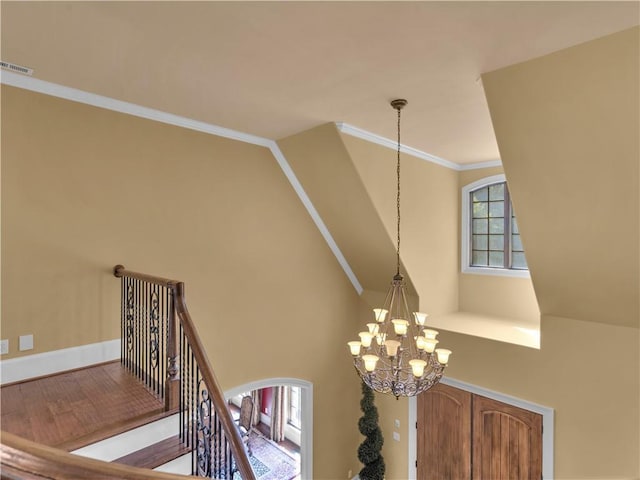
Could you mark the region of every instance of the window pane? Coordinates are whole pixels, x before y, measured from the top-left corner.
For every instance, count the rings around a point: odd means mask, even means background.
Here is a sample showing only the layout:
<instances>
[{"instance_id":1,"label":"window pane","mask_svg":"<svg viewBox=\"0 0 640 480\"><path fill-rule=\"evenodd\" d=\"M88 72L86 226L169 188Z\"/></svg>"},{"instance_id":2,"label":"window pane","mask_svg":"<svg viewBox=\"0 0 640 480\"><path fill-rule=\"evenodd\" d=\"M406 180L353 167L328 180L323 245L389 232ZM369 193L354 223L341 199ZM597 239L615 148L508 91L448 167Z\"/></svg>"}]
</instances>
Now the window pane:
<instances>
[{"instance_id":1,"label":"window pane","mask_svg":"<svg viewBox=\"0 0 640 480\"><path fill-rule=\"evenodd\" d=\"M513 236L512 234L512 249L514 252L517 251L522 252L523 248L521 239L520 235L518 235L514 234Z\"/></svg>"},{"instance_id":2,"label":"window pane","mask_svg":"<svg viewBox=\"0 0 640 480\"><path fill-rule=\"evenodd\" d=\"M499 182L478 189L469 193L471 223L469 237L462 242L471 250L471 257L470 266L500 268L527 269L522 242L517 221L512 206L505 203L509 197L507 182ZM508 211L509 217L505 216Z\"/></svg>"},{"instance_id":3,"label":"window pane","mask_svg":"<svg viewBox=\"0 0 640 480\"><path fill-rule=\"evenodd\" d=\"M297 428L300 428L301 422L300 423L301 415L301 402L300 391L299 387L289 387L289 414L288 423Z\"/></svg>"},{"instance_id":4,"label":"window pane","mask_svg":"<svg viewBox=\"0 0 640 480\"><path fill-rule=\"evenodd\" d=\"M488 215L488 204L485 202L474 202L473 205L473 217L476 218L486 218Z\"/></svg>"},{"instance_id":5,"label":"window pane","mask_svg":"<svg viewBox=\"0 0 640 480\"><path fill-rule=\"evenodd\" d=\"M472 229L474 234L481 233L488 233L489 231L488 224L488 220L484 219L476 220L475 218L473 221Z\"/></svg>"},{"instance_id":6,"label":"window pane","mask_svg":"<svg viewBox=\"0 0 640 480\"><path fill-rule=\"evenodd\" d=\"M472 265L477 266L487 266L488 264L488 252L484 251L478 251L474 250L472 253Z\"/></svg>"},{"instance_id":7,"label":"window pane","mask_svg":"<svg viewBox=\"0 0 640 480\"><path fill-rule=\"evenodd\" d=\"M489 266L496 267L504 267L504 253L502 252L495 252L491 251L493 252L489 252Z\"/></svg>"},{"instance_id":8,"label":"window pane","mask_svg":"<svg viewBox=\"0 0 640 480\"><path fill-rule=\"evenodd\" d=\"M475 191L471 193L473 203L474 202L483 201L487 201L488 199L488 187L486 187Z\"/></svg>"},{"instance_id":9,"label":"window pane","mask_svg":"<svg viewBox=\"0 0 640 480\"><path fill-rule=\"evenodd\" d=\"M517 221L515 217L512 217L512 233L516 234L520 233L519 232Z\"/></svg>"},{"instance_id":10,"label":"window pane","mask_svg":"<svg viewBox=\"0 0 640 480\"><path fill-rule=\"evenodd\" d=\"M503 200L504 198L504 188L505 184L503 183L499 183L501 184L497 184L489 186L489 200L493 201L494 200Z\"/></svg>"},{"instance_id":11,"label":"window pane","mask_svg":"<svg viewBox=\"0 0 640 480\"><path fill-rule=\"evenodd\" d=\"M488 239L487 235L473 235L473 244L472 246L474 250L487 250L488 248Z\"/></svg>"},{"instance_id":12,"label":"window pane","mask_svg":"<svg viewBox=\"0 0 640 480\"><path fill-rule=\"evenodd\" d=\"M512 268L519 269L527 269L527 265L525 257L523 252L513 252L512 257Z\"/></svg>"},{"instance_id":13,"label":"window pane","mask_svg":"<svg viewBox=\"0 0 640 480\"><path fill-rule=\"evenodd\" d=\"M489 211L489 216L492 217L504 217L504 202L502 201L498 201L494 202L490 202Z\"/></svg>"},{"instance_id":14,"label":"window pane","mask_svg":"<svg viewBox=\"0 0 640 480\"><path fill-rule=\"evenodd\" d=\"M489 219L489 233L496 234L503 234L504 232L504 219L500 218L493 218Z\"/></svg>"},{"instance_id":15,"label":"window pane","mask_svg":"<svg viewBox=\"0 0 640 480\"><path fill-rule=\"evenodd\" d=\"M504 249L504 235L490 235L489 238L489 249L492 250L496 250L503 251Z\"/></svg>"}]
</instances>

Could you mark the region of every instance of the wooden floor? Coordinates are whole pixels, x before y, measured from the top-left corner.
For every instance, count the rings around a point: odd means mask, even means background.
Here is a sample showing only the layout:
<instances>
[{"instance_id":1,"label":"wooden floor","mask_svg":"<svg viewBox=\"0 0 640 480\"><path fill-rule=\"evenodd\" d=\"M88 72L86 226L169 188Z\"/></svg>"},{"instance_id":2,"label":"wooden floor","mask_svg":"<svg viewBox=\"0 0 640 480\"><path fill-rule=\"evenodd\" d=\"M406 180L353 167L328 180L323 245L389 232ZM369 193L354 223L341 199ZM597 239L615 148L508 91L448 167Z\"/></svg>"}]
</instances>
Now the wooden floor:
<instances>
[{"instance_id":1,"label":"wooden floor","mask_svg":"<svg viewBox=\"0 0 640 480\"><path fill-rule=\"evenodd\" d=\"M163 416L163 403L152 394L134 377L116 361L87 368L0 387L0 429L40 443L68 450L72 450Z\"/></svg>"}]
</instances>

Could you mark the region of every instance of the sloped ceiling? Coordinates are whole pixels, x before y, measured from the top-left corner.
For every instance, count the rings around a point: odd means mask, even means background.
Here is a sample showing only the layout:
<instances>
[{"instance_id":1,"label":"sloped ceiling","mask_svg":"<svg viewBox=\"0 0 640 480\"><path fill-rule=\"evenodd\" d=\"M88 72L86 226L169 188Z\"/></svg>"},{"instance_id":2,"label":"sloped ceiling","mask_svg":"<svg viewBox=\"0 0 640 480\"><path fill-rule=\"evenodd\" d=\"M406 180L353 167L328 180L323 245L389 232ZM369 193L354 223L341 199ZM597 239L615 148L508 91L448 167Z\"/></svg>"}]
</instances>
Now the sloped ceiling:
<instances>
[{"instance_id":1,"label":"sloped ceiling","mask_svg":"<svg viewBox=\"0 0 640 480\"><path fill-rule=\"evenodd\" d=\"M401 96L409 100L403 137L406 144L453 162L464 163L498 160L498 151L480 79L482 73L520 62L638 24L638 2L178 2L0 2L2 22L1 59L32 68L36 78L275 140L330 122L342 121L388 138L394 138L394 123L388 121L388 101Z\"/></svg>"}]
</instances>

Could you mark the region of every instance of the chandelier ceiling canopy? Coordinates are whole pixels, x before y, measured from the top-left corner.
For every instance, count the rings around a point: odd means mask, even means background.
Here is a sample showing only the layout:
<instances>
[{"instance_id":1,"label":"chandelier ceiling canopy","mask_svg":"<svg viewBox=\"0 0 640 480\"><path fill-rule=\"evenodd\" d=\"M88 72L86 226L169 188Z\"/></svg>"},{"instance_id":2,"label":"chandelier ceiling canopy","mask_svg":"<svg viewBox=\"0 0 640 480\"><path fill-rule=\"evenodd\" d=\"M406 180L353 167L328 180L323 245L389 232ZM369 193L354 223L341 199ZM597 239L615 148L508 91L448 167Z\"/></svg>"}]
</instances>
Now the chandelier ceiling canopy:
<instances>
[{"instance_id":1,"label":"chandelier ceiling canopy","mask_svg":"<svg viewBox=\"0 0 640 480\"><path fill-rule=\"evenodd\" d=\"M396 198L397 218L396 271L382 308L373 308L374 316L373 321L366 324L367 328L359 333L360 340L348 342L356 370L364 382L375 391L382 393L390 393L397 397L402 396L415 396L437 384L440 380L452 351L441 348L436 348L438 332L425 326L427 314L419 312L411 312L408 305L405 289L405 282L400 270L400 133L401 109L407 105L405 98L391 101L391 105L397 112L397 194Z\"/></svg>"}]
</instances>

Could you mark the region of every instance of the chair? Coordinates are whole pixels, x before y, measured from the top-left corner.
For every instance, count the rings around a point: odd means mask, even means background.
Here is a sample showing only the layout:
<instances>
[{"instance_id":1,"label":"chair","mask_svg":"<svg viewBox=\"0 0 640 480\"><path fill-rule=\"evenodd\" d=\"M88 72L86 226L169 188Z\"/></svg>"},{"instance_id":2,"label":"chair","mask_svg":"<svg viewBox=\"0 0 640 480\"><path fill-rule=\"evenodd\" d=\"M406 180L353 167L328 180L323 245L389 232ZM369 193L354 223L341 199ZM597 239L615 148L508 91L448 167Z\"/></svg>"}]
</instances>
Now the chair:
<instances>
[{"instance_id":1,"label":"chair","mask_svg":"<svg viewBox=\"0 0 640 480\"><path fill-rule=\"evenodd\" d=\"M246 448L249 456L252 456L251 445L250 447L249 438L252 425L253 409L254 407L252 398L249 395L242 398L239 418L237 419L239 432L243 441L246 445Z\"/></svg>"}]
</instances>

